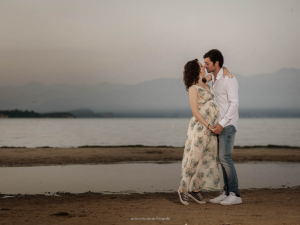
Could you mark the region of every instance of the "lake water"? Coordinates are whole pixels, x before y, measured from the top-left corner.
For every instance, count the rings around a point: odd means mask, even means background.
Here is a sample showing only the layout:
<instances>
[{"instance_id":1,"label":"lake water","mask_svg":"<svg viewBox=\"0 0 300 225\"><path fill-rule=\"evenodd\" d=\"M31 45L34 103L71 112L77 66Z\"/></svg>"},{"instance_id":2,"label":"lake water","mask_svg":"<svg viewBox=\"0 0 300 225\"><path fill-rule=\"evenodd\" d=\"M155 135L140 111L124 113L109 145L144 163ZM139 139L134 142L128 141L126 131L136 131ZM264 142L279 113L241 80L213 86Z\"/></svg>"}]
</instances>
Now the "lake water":
<instances>
[{"instance_id":1,"label":"lake water","mask_svg":"<svg viewBox=\"0 0 300 225\"><path fill-rule=\"evenodd\" d=\"M184 146L188 125L190 118L114 118L80 119L0 119L0 147L4 146L21 147L39 147L43 146L58 147L75 147L87 145L103 145L107 146L116 145L139 145L156 146L160 145L175 146ZM235 145L243 146L264 145L279 145L300 146L300 118L270 118L246 119L243 118L239 120L239 129L236 135Z\"/></svg>"},{"instance_id":2,"label":"lake water","mask_svg":"<svg viewBox=\"0 0 300 225\"><path fill-rule=\"evenodd\" d=\"M99 165L79 165L57 166L19 167L4 167L0 168L0 190L1 194L52 194L59 192L84 193L89 191L107 194L112 193L125 193L162 192L173 192L178 190L180 179L181 163L164 164L144 163L123 163L121 164ZM300 176L300 164L274 163L245 163L241 164L237 163L235 164L238 175L240 189L261 188L283 188L298 186L300 185L299 174Z\"/></svg>"}]
</instances>

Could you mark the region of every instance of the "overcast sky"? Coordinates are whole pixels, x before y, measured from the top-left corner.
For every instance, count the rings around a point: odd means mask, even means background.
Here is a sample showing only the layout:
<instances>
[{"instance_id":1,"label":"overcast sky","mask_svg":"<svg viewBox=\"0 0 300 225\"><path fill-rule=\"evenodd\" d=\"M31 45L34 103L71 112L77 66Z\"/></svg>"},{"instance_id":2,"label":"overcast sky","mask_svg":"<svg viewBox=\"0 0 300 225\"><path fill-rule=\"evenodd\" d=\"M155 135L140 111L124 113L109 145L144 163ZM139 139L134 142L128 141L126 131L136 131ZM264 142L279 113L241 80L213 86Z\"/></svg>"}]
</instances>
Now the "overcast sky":
<instances>
[{"instance_id":1,"label":"overcast sky","mask_svg":"<svg viewBox=\"0 0 300 225\"><path fill-rule=\"evenodd\" d=\"M114 83L121 83L132 84L159 78L181 78L184 65L187 61L197 58L202 61L204 53L213 48L221 50L225 58L225 65L233 72L247 76L262 73L271 73L280 69L292 67L300 69L300 0L294 0L231 0L226 1L174 0L108 0L104 1L96 0L0 0L0 66L1 86L11 85L16 86L24 85L30 82L40 82L44 84L96 84L106 81Z\"/></svg>"}]
</instances>

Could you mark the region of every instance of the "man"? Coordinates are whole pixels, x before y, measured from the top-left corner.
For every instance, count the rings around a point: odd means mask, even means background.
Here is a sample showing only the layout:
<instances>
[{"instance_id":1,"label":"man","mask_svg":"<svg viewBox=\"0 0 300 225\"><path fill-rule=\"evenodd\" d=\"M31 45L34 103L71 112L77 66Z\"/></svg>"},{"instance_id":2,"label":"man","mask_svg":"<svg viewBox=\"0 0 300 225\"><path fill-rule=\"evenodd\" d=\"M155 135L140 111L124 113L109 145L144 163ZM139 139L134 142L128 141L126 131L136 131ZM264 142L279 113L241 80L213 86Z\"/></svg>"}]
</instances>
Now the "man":
<instances>
[{"instance_id":1,"label":"man","mask_svg":"<svg viewBox=\"0 0 300 225\"><path fill-rule=\"evenodd\" d=\"M224 185L222 195L210 200L210 202L225 205L241 204L242 202L238 186L238 179L234 164L231 156L233 151L235 135L238 128L238 120L239 116L238 111L238 107L239 103L238 98L238 83L235 77L231 79L223 76L223 68L224 59L222 54L218 49L213 49L206 53L203 58L204 58L205 67L208 73L212 73L213 89L215 95L214 98L215 102L218 106L219 110L219 123L212 127L212 131L218 135L219 159L223 173Z\"/></svg>"}]
</instances>

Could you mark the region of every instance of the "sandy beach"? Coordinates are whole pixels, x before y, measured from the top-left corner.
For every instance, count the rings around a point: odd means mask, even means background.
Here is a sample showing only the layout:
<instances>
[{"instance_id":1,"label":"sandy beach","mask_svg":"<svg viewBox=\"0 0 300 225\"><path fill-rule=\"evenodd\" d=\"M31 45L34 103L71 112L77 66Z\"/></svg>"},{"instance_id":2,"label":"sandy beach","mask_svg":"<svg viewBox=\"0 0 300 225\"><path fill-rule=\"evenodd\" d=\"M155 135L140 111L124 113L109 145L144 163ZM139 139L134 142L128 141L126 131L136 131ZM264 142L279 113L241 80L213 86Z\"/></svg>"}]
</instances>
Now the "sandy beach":
<instances>
[{"instance_id":1,"label":"sandy beach","mask_svg":"<svg viewBox=\"0 0 300 225\"><path fill-rule=\"evenodd\" d=\"M223 206L219 204L206 203L202 205L192 202L187 206L183 205L179 201L177 193L158 193L140 194L122 195L118 194L114 195L107 195L91 193L79 194L75 195L69 194L61 195L60 197L36 196L17 196L14 198L0 199L1 208L0 213L1 224L101 224L105 225L110 224L123 224L127 225L132 224L188 224L254 224L252 225L261 224L267 225L282 224L299 224L300 218L299 209L300 211L300 187L292 189L272 189L242 190L241 195L243 199L243 204L230 206ZM216 192L203 193L204 200L208 200L218 194Z\"/></svg>"},{"instance_id":2,"label":"sandy beach","mask_svg":"<svg viewBox=\"0 0 300 225\"><path fill-rule=\"evenodd\" d=\"M122 147L94 147L72 148L0 148L0 166L25 166L48 165L90 164L127 162L152 161L159 163L165 163L182 160L183 151L183 147L158 147L136 146L126 146ZM255 148L234 148L233 157L234 162L248 162L252 161L269 162L300 162L300 148L259 147Z\"/></svg>"},{"instance_id":3,"label":"sandy beach","mask_svg":"<svg viewBox=\"0 0 300 225\"><path fill-rule=\"evenodd\" d=\"M293 188L241 190L243 205L225 206L209 203L202 205L190 201L189 207L181 204L176 193L113 194L86 193L80 194L63 193L58 196L32 195L17 195L10 198L0 198L0 214L1 224L134 224L263 224L299 224L300 218L299 212L300 208L300 186ZM160 147L128 146L126 147L64 148L0 148L0 165L7 167L44 165L91 164L148 161L160 163L167 163L181 160L184 148ZM259 147L257 148L238 148L234 150L233 158L235 162L261 161L266 162L287 162L300 163L300 148L265 148ZM202 192L203 196L206 201L218 195L218 192Z\"/></svg>"}]
</instances>

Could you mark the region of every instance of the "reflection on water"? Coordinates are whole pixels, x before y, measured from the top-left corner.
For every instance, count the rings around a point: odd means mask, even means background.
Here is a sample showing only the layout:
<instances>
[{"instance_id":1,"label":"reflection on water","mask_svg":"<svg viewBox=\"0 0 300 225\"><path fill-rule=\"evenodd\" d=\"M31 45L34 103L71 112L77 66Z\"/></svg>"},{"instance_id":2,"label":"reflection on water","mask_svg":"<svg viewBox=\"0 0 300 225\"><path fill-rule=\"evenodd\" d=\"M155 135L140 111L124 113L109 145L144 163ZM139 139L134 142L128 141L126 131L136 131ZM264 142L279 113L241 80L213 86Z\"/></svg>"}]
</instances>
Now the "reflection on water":
<instances>
[{"instance_id":1,"label":"reflection on water","mask_svg":"<svg viewBox=\"0 0 300 225\"><path fill-rule=\"evenodd\" d=\"M177 191L180 178L181 163L164 164L142 163L134 164L89 165L50 166L28 167L4 167L0 168L0 192L3 194L42 194L60 192L83 193L88 191L105 193L120 192L124 193L163 192L170 192ZM240 189L257 188L272 188L291 187L300 185L300 164L252 164L235 164L238 174Z\"/></svg>"}]
</instances>

